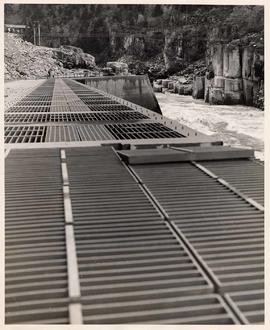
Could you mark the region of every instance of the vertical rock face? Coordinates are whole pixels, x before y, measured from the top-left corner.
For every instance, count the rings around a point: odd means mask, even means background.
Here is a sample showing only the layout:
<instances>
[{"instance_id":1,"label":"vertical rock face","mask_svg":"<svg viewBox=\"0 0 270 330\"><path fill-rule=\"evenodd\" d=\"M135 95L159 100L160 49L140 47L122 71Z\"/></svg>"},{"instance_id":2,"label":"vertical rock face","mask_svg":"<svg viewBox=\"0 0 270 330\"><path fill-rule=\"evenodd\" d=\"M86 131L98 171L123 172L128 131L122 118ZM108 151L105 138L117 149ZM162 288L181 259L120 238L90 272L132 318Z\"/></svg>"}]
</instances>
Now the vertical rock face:
<instances>
[{"instance_id":1,"label":"vertical rock face","mask_svg":"<svg viewBox=\"0 0 270 330\"><path fill-rule=\"evenodd\" d=\"M205 77L194 77L193 84L193 90L192 94L193 98L198 99L203 99L204 97Z\"/></svg>"},{"instance_id":2,"label":"vertical rock face","mask_svg":"<svg viewBox=\"0 0 270 330\"><path fill-rule=\"evenodd\" d=\"M243 79L252 80L252 68L254 60L254 47L244 47L242 54L242 75Z\"/></svg>"},{"instance_id":3,"label":"vertical rock face","mask_svg":"<svg viewBox=\"0 0 270 330\"><path fill-rule=\"evenodd\" d=\"M223 73L224 77L229 78L241 78L242 73L241 70L241 61L240 50L239 46L234 47L226 46L224 47L223 58Z\"/></svg>"},{"instance_id":4,"label":"vertical rock face","mask_svg":"<svg viewBox=\"0 0 270 330\"><path fill-rule=\"evenodd\" d=\"M214 44L209 46L208 55L208 62L212 64L215 77L211 80L206 79L204 97L205 101L211 104L238 104L255 105L258 103L257 99L262 93L262 87L263 73L261 73L263 65L262 56L257 52L256 52L254 47L241 47L238 45L219 43L221 44Z\"/></svg>"},{"instance_id":5,"label":"vertical rock face","mask_svg":"<svg viewBox=\"0 0 270 330\"><path fill-rule=\"evenodd\" d=\"M181 57L182 53L182 44L183 38L180 33L176 34L174 31L173 33L169 32L171 33L166 33L165 38L165 43L163 53L164 58L165 66L167 70L176 70L181 68L182 61Z\"/></svg>"},{"instance_id":6,"label":"vertical rock face","mask_svg":"<svg viewBox=\"0 0 270 330\"><path fill-rule=\"evenodd\" d=\"M223 45L221 44L215 44L211 46L210 51L210 57L214 70L215 76L223 76L223 53Z\"/></svg>"}]
</instances>

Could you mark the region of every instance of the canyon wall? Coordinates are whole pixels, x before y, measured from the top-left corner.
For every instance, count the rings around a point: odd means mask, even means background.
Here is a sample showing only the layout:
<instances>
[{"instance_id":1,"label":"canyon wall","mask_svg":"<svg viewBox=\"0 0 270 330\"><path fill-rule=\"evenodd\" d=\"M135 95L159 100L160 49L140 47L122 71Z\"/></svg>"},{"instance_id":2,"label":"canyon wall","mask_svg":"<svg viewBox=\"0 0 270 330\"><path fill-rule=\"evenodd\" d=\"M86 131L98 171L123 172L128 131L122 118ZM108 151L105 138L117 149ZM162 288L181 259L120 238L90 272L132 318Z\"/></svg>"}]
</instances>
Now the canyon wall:
<instances>
[{"instance_id":1,"label":"canyon wall","mask_svg":"<svg viewBox=\"0 0 270 330\"><path fill-rule=\"evenodd\" d=\"M214 77L209 78L205 77L205 88L204 99L211 104L241 104L259 106L260 108L260 100L259 99L264 87L264 72L263 68L264 64L264 58L263 49L260 44L263 42L262 37L258 40L253 42L248 45L242 44L241 40L235 41L227 44L221 43L214 43L209 45L207 58L208 66L212 66L213 73Z\"/></svg>"},{"instance_id":2,"label":"canyon wall","mask_svg":"<svg viewBox=\"0 0 270 330\"><path fill-rule=\"evenodd\" d=\"M24 24L28 26L25 35L27 41L33 42L33 29L35 22L39 21L41 30L41 46L58 48L62 45L71 45L82 49L84 53L92 54L98 66L105 66L107 62L119 60L128 64L129 68L136 67L135 73L146 73L149 67L154 67L159 73L160 79L175 74L179 76L185 68L199 60L203 60L208 64L212 62L215 75L213 80L201 82L201 77L197 79L195 71L193 96L202 98L202 93L212 103L234 103L257 104L258 99L257 95L263 92L261 79L254 75L255 54L259 53L261 60L263 60L263 49L258 51L258 47L252 43L259 37L263 38L261 42L263 48L264 16L264 6L190 5L123 5L45 4L5 4L5 24ZM86 67L91 58L84 59ZM242 42L247 36L251 36L250 40ZM206 92L201 91L202 85Z\"/></svg>"}]
</instances>

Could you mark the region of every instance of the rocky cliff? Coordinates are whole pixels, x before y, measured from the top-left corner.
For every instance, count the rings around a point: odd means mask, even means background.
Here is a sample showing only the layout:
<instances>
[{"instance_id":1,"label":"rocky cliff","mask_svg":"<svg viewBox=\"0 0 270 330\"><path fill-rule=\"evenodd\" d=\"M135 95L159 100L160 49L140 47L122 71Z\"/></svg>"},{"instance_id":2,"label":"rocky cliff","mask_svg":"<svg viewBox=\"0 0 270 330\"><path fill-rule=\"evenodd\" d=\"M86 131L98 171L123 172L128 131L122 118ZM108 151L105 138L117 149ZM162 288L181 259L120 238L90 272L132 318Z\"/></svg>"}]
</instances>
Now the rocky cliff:
<instances>
[{"instance_id":1,"label":"rocky cliff","mask_svg":"<svg viewBox=\"0 0 270 330\"><path fill-rule=\"evenodd\" d=\"M110 60L115 60L124 55L132 55L141 60L146 60L162 53L167 70L175 66L177 70L186 62L196 61L204 56L207 42L209 38L220 38L220 30L223 29L223 39L231 40L250 32L263 31L263 6L202 6L180 5L57 5L5 4L5 22L14 24L19 23L27 24L29 28L26 34L27 41L33 41L33 26L36 21L40 22L41 32L41 42L43 46L56 47L65 44L79 47L96 57L97 62L106 62Z\"/></svg>"},{"instance_id":2,"label":"rocky cliff","mask_svg":"<svg viewBox=\"0 0 270 330\"><path fill-rule=\"evenodd\" d=\"M213 64L214 77L206 80L205 99L212 104L243 104L260 106L259 101L259 95L263 87L264 74L263 69L264 56L263 51L263 37L259 35L254 36L250 36L251 41L247 41L238 39L226 44L225 43L211 44L209 46L209 54L207 57L209 63Z\"/></svg>"},{"instance_id":3,"label":"rocky cliff","mask_svg":"<svg viewBox=\"0 0 270 330\"><path fill-rule=\"evenodd\" d=\"M239 72L243 72L243 56L251 57L246 50L243 54L245 45L238 45L242 49L232 51L226 48L234 40L242 40L247 34L263 34L264 24L264 6L214 6L206 5L202 6L186 5L81 5L5 4L5 23L24 24L29 26L24 37L29 41L33 41L33 25L35 21L39 21L41 28L41 42L43 46L58 48L62 45L70 45L78 47L95 57L97 64L103 65L109 61L123 60L138 71L146 71L148 66L155 66L161 75L166 76L180 72L192 63L199 60L206 60L207 65L211 60L218 77L241 79ZM231 72L235 70L240 71L231 78ZM239 54L239 67L237 67L237 54ZM218 72L221 65L223 72ZM253 79L243 77L249 81ZM242 83L248 85L248 81ZM222 56L222 66L220 61Z\"/></svg>"}]
</instances>

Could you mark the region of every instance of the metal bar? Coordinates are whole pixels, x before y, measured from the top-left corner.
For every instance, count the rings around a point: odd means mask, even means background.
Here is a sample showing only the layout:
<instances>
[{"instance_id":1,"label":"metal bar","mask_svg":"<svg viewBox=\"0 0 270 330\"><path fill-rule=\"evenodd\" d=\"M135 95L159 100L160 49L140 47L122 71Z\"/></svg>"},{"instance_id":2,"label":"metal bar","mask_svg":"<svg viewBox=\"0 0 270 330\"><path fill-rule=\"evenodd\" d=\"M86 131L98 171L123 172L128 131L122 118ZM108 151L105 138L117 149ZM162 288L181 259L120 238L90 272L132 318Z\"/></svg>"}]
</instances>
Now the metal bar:
<instances>
[{"instance_id":1,"label":"metal bar","mask_svg":"<svg viewBox=\"0 0 270 330\"><path fill-rule=\"evenodd\" d=\"M66 161L66 157L65 150L61 149L60 151L61 159L61 164L63 184L64 207L65 221L65 228L66 250L67 260L68 282L68 289L70 301L69 306L69 318L71 324L83 324L80 284L78 265L75 238L73 222L72 206L70 197L69 184L68 174Z\"/></svg>"}]
</instances>

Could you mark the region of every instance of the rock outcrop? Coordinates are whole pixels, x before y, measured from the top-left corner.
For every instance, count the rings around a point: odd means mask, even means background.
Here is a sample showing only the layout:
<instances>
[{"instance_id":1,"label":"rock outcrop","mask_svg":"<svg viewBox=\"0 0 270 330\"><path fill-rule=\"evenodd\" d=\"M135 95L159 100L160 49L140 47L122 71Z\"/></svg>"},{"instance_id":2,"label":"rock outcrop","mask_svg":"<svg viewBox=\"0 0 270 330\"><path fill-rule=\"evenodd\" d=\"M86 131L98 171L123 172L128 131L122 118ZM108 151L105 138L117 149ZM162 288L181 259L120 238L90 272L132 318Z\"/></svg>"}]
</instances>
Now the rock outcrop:
<instances>
[{"instance_id":1,"label":"rock outcrop","mask_svg":"<svg viewBox=\"0 0 270 330\"><path fill-rule=\"evenodd\" d=\"M227 44L221 43L209 45L208 62L212 64L214 73L214 77L210 79L205 78L205 88L207 89L205 93L205 100L211 104L241 104L258 106L260 103L257 98L262 98L264 74L263 73L263 55L259 49L253 45L242 45L240 40L238 40Z\"/></svg>"},{"instance_id":2,"label":"rock outcrop","mask_svg":"<svg viewBox=\"0 0 270 330\"><path fill-rule=\"evenodd\" d=\"M126 63L120 62L107 62L107 67L112 68L113 72L116 74L120 74L124 75L128 74L128 65Z\"/></svg>"},{"instance_id":3,"label":"rock outcrop","mask_svg":"<svg viewBox=\"0 0 270 330\"><path fill-rule=\"evenodd\" d=\"M24 41L15 34L9 33L5 35L4 43L5 43L4 55L5 59L5 80L22 79L30 78L31 79L46 77L48 73L49 69L51 69L57 74L64 74L66 71L61 63L53 57L53 53L52 49L45 47L39 47L35 46L29 42Z\"/></svg>"},{"instance_id":4,"label":"rock outcrop","mask_svg":"<svg viewBox=\"0 0 270 330\"><path fill-rule=\"evenodd\" d=\"M95 66L95 60L94 56L90 55L91 54L84 53L82 49L77 47L63 45L65 46L61 46L57 49L53 49L53 53L54 57L60 61L63 65L64 68L69 68L67 69L76 68L80 68L93 69Z\"/></svg>"},{"instance_id":5,"label":"rock outcrop","mask_svg":"<svg viewBox=\"0 0 270 330\"><path fill-rule=\"evenodd\" d=\"M18 35L10 33L5 33L5 48L4 52L5 62L5 80L22 79L28 79L43 78L47 77L49 71L51 68L55 75L62 75L70 73L74 73L68 69L78 68L86 68L90 69L94 67L95 64L94 57L89 54L85 54L79 48L67 46L56 49L33 45L32 43L22 40Z\"/></svg>"}]
</instances>

